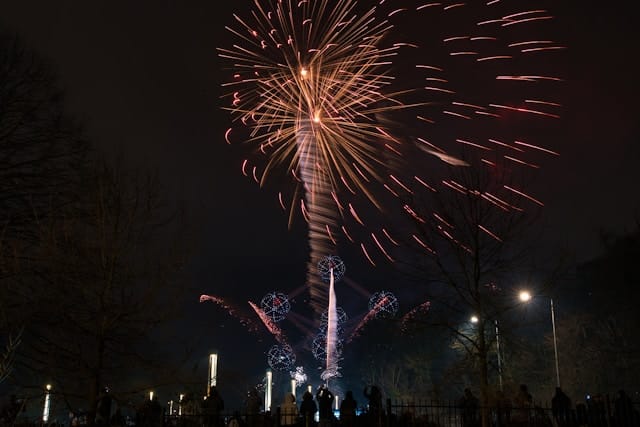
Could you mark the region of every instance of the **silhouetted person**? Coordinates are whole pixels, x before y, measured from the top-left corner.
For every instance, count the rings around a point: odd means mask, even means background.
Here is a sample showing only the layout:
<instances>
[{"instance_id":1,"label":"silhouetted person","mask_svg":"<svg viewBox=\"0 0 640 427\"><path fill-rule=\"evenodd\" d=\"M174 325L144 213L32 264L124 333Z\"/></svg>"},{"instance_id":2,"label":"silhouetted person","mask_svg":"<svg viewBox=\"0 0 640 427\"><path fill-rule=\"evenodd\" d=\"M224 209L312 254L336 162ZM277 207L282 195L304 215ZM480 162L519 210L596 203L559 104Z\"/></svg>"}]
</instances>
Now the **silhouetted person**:
<instances>
[{"instance_id":1,"label":"silhouetted person","mask_svg":"<svg viewBox=\"0 0 640 427\"><path fill-rule=\"evenodd\" d=\"M595 395L588 399L587 401L588 423L590 427L594 427L603 426L607 425L606 413L606 409L604 400L601 395Z\"/></svg>"},{"instance_id":2,"label":"silhouetted person","mask_svg":"<svg viewBox=\"0 0 640 427\"><path fill-rule=\"evenodd\" d=\"M219 392L215 386L211 386L208 395L206 399L203 403L203 413L205 417L205 425L209 427L217 427L221 426L221 415L224 409L224 401L221 396Z\"/></svg>"},{"instance_id":3,"label":"silhouetted person","mask_svg":"<svg viewBox=\"0 0 640 427\"><path fill-rule=\"evenodd\" d=\"M533 403L532 395L529 393L528 388L525 384L521 384L517 393L514 399L513 409L511 418L512 424L519 425L528 425L530 420Z\"/></svg>"},{"instance_id":4,"label":"silhouetted person","mask_svg":"<svg viewBox=\"0 0 640 427\"><path fill-rule=\"evenodd\" d=\"M136 427L157 427L162 425L162 408L158 402L157 398L155 395L153 399L145 400L139 409L137 413L137 418Z\"/></svg>"},{"instance_id":5,"label":"silhouetted person","mask_svg":"<svg viewBox=\"0 0 640 427\"><path fill-rule=\"evenodd\" d=\"M565 426L569 424L571 415L571 401L569 397L564 393L560 387L556 387L554 395L551 400L552 412L554 419L558 426Z\"/></svg>"},{"instance_id":6,"label":"silhouetted person","mask_svg":"<svg viewBox=\"0 0 640 427\"><path fill-rule=\"evenodd\" d=\"M248 393L247 398L245 402L245 407L247 418L247 423L249 427L253 427L259 425L260 413L260 408L262 404L262 400L259 395L257 390L255 388L251 388Z\"/></svg>"},{"instance_id":7,"label":"silhouetted person","mask_svg":"<svg viewBox=\"0 0 640 427\"><path fill-rule=\"evenodd\" d=\"M317 406L313 398L313 395L307 390L303 395L302 402L300 406L300 414L303 419L303 427L310 427L315 425L314 417L317 410Z\"/></svg>"},{"instance_id":8,"label":"silhouetted person","mask_svg":"<svg viewBox=\"0 0 640 427\"><path fill-rule=\"evenodd\" d=\"M95 425L109 425L110 423L111 415L112 397L110 394L109 390L106 386L102 391L98 398L95 421Z\"/></svg>"},{"instance_id":9,"label":"silhouetted person","mask_svg":"<svg viewBox=\"0 0 640 427\"><path fill-rule=\"evenodd\" d=\"M279 407L280 413L280 426L292 426L297 424L298 420L298 410L295 397L292 393L285 393L283 400Z\"/></svg>"},{"instance_id":10,"label":"silhouetted person","mask_svg":"<svg viewBox=\"0 0 640 427\"><path fill-rule=\"evenodd\" d=\"M473 427L477 426L478 418L478 401L477 397L473 394L469 388L465 388L463 395L459 401L459 406L461 411L462 421L464 427Z\"/></svg>"},{"instance_id":11,"label":"silhouetted person","mask_svg":"<svg viewBox=\"0 0 640 427\"><path fill-rule=\"evenodd\" d=\"M354 399L352 391L347 391L343 400L340 405L339 411L340 415L340 422L343 427L352 427L355 425L356 417L357 401Z\"/></svg>"},{"instance_id":12,"label":"silhouetted person","mask_svg":"<svg viewBox=\"0 0 640 427\"><path fill-rule=\"evenodd\" d=\"M318 390L316 394L316 400L318 404L318 408L319 416L320 426L328 426L332 423L334 416L333 417L332 405L334 401L334 396L332 392L326 387L323 384Z\"/></svg>"},{"instance_id":13,"label":"silhouetted person","mask_svg":"<svg viewBox=\"0 0 640 427\"><path fill-rule=\"evenodd\" d=\"M505 395L503 391L498 391L496 394L495 410L496 412L496 423L497 427L504 427L509 425L511 416L512 404L511 400Z\"/></svg>"},{"instance_id":14,"label":"silhouetted person","mask_svg":"<svg viewBox=\"0 0 640 427\"><path fill-rule=\"evenodd\" d=\"M234 411L233 415L232 416L229 420L227 424L227 427L241 427L242 425L241 420L241 416L239 411Z\"/></svg>"},{"instance_id":15,"label":"silhouetted person","mask_svg":"<svg viewBox=\"0 0 640 427\"><path fill-rule=\"evenodd\" d=\"M374 385L372 385L365 388L363 393L368 400L368 414L371 426L378 427L382 425L382 394L379 388Z\"/></svg>"},{"instance_id":16,"label":"silhouetted person","mask_svg":"<svg viewBox=\"0 0 640 427\"><path fill-rule=\"evenodd\" d=\"M0 425L13 425L20 411L21 407L21 403L17 398L15 394L12 394L8 402L4 405L0 414Z\"/></svg>"}]
</instances>

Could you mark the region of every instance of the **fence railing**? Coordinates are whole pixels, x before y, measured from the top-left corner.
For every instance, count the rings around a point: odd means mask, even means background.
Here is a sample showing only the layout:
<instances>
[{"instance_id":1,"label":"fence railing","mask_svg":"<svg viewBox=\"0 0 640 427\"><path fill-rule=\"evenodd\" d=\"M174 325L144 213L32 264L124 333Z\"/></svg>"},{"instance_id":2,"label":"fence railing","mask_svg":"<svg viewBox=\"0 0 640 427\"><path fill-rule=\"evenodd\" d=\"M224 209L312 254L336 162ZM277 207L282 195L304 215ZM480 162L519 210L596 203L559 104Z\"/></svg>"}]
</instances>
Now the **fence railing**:
<instances>
[{"instance_id":1,"label":"fence railing","mask_svg":"<svg viewBox=\"0 0 640 427\"><path fill-rule=\"evenodd\" d=\"M293 425L301 427L446 427L482 427L482 412L486 413L488 427L640 427L640 403L621 405L606 398L600 400L578 404L566 411L554 411L550 404L535 404L531 407L521 408L506 404L483 408L479 406L463 406L455 402L446 402L431 400L387 400L383 411L378 414L369 413L365 410L359 411L357 417L340 420L339 411L335 411L331 419L321 420L297 416ZM292 422L291 415L283 417L277 406L273 411L256 414L238 413L169 415L162 413L147 417L140 413L136 416L119 419L113 419L107 424L101 424L101 427L225 427L233 426L248 427L280 427L286 424L280 421ZM18 418L10 422L0 419L0 427L43 427L43 421ZM47 424L47 427L81 427L86 425L86 418L77 423L55 421ZM237 424L232 423L235 418Z\"/></svg>"}]
</instances>

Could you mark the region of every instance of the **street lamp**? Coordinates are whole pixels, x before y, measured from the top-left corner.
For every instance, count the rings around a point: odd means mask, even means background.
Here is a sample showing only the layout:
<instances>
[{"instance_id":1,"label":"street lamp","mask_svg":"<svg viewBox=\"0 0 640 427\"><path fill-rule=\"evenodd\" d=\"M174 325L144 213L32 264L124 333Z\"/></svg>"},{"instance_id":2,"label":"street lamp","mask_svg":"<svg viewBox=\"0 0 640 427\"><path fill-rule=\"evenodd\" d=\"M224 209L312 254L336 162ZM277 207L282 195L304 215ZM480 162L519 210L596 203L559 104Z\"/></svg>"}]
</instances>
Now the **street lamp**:
<instances>
[{"instance_id":1,"label":"street lamp","mask_svg":"<svg viewBox=\"0 0 640 427\"><path fill-rule=\"evenodd\" d=\"M555 317L554 302L552 297L549 297L550 303L550 309L552 328L553 339L554 355L555 366L556 376L556 381L557 387L561 387L560 386L559 365L557 343L557 337L556 330ZM532 299L532 295L527 291L521 291L519 295L519 299L523 302L527 302Z\"/></svg>"},{"instance_id":2,"label":"street lamp","mask_svg":"<svg viewBox=\"0 0 640 427\"><path fill-rule=\"evenodd\" d=\"M496 351L498 374L498 378L500 391L503 391L503 379L502 364L502 360L500 350L500 336L498 322L497 318L494 322L495 327L496 347ZM479 322L479 318L473 314L470 319L470 323L476 324Z\"/></svg>"},{"instance_id":3,"label":"street lamp","mask_svg":"<svg viewBox=\"0 0 640 427\"><path fill-rule=\"evenodd\" d=\"M211 353L209 356L208 383L206 392L209 397L211 389L217 385L217 377L218 353Z\"/></svg>"},{"instance_id":4,"label":"street lamp","mask_svg":"<svg viewBox=\"0 0 640 427\"><path fill-rule=\"evenodd\" d=\"M42 420L43 424L49 423L48 422L50 414L51 391L52 387L50 383L45 386L45 395L43 411Z\"/></svg>"}]
</instances>

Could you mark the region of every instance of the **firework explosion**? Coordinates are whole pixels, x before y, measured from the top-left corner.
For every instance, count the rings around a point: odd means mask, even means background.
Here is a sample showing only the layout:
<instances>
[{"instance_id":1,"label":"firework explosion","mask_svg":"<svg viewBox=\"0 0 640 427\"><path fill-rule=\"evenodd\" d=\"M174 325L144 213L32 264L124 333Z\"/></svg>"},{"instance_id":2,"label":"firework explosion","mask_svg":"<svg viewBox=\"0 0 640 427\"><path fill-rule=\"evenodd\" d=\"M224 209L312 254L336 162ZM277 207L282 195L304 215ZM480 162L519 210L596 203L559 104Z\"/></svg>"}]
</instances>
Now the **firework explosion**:
<instances>
[{"instance_id":1,"label":"firework explosion","mask_svg":"<svg viewBox=\"0 0 640 427\"><path fill-rule=\"evenodd\" d=\"M379 256L393 262L392 249L403 240L392 236L390 229L371 224L358 204L365 200L390 212L386 199L395 197L398 209L422 222L440 218L446 236L446 221L435 212L425 219L406 200L418 192L475 191L440 175L441 165L482 167L501 171L519 168L537 169L540 156L558 153L519 136L516 128L528 120L559 117L559 102L539 95L552 92L561 78L540 71L540 65L550 61L545 56L564 49L549 38L531 38L531 27L541 26L552 18L548 11L510 0L465 3L445 2L420 3L379 1L374 7L364 7L355 0L254 1L254 11L248 19L235 15L236 26L227 28L238 41L230 48L219 48L219 55L231 64L234 79L226 84L233 120L242 124L227 131L228 143L239 129L247 129L248 135L238 138L255 146L264 160L263 166L245 159L241 170L261 185L272 173L288 174L298 187L291 195L277 194L281 205L293 215L298 210L308 223L311 252L308 273L312 305L319 314L326 306L326 291L315 274L315 266L321 257L332 252L339 239L356 244L373 266ZM520 187L505 185L495 192L478 194L488 203L503 211L521 211L526 203L543 204ZM417 44L395 39L394 22L403 28L419 28ZM407 68L406 52L412 58L428 58L430 63L413 63L409 77L400 84L391 72ZM403 113L407 125L401 126L386 118L409 107L414 114ZM407 239L432 252L424 241L413 234ZM487 226L482 229L487 235L500 240Z\"/></svg>"},{"instance_id":2,"label":"firework explosion","mask_svg":"<svg viewBox=\"0 0 640 427\"><path fill-rule=\"evenodd\" d=\"M503 185L491 192L468 188L445 175L453 167L478 168L502 176L521 170L537 170L546 156L558 156L557 152L541 144L541 120L558 119L561 106L556 85L563 80L547 67L564 47L545 36L532 36L538 28L548 32L552 16L543 8L529 6L534 1L498 0L455 2L377 1L373 8L353 0L254 0L254 10L247 16L234 15L235 24L226 28L235 37L235 43L218 51L232 71L232 79L224 84L234 125L225 133L226 142L239 141L251 144L259 155L242 161L242 172L262 186L271 175L289 176L295 189L278 191L279 204L289 213L290 223L298 212L308 223L310 254L307 278L312 306L318 315L327 308L328 292L315 271L318 261L335 250L339 241L352 242L374 266L380 259L394 262L394 248L408 242L432 254L434 250L416 234L405 236L393 225L384 227L369 218L371 209L363 208L363 201L389 214L401 212L418 222L435 222L440 233L464 248L465 241L457 241L453 227L444 214L410 204L415 195L450 191L475 195L500 212L520 212L543 202L517 185ZM377 302L350 337L357 337L364 325L381 311L386 298ZM502 238L487 225L480 224L478 229L494 240ZM403 39L398 38L396 28L402 29Z\"/></svg>"},{"instance_id":3,"label":"firework explosion","mask_svg":"<svg viewBox=\"0 0 640 427\"><path fill-rule=\"evenodd\" d=\"M381 47L383 37L391 25L385 20L377 21L375 7L358 14L356 1L322 1L278 2L266 6L257 1L250 21L235 16L240 29L227 28L243 43L234 45L232 49L220 49L220 56L233 62L236 80L225 85L232 91L230 109L234 117L251 129L249 141L257 145L268 158L266 166L260 172L253 166L251 174L261 185L273 168L285 168L300 185L303 195L295 197L289 206L292 213L299 208L309 225L310 258L307 281L310 287L312 305L319 315L326 307L326 291L315 273L315 266L322 257L332 252L338 237L338 218L346 211L358 221L358 215L352 204L340 200L342 193L361 193L375 204L376 200L366 183L382 180L376 168L383 161L380 153L389 137L376 119L376 113L408 107L385 89L393 79L381 70L401 46ZM248 174L245 162L242 169Z\"/></svg>"}]
</instances>

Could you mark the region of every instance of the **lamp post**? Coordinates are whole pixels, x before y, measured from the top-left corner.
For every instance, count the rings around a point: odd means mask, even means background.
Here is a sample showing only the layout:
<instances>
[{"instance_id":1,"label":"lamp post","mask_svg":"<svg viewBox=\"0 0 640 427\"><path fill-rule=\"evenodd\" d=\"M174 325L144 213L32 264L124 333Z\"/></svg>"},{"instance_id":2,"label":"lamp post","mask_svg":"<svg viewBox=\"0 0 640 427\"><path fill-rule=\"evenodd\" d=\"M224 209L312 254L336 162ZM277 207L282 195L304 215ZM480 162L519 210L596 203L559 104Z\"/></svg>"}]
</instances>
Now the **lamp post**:
<instances>
[{"instance_id":1,"label":"lamp post","mask_svg":"<svg viewBox=\"0 0 640 427\"><path fill-rule=\"evenodd\" d=\"M272 393L272 371L267 369L266 374L266 378L265 397L264 401L265 405L265 412L266 412L270 411L271 407Z\"/></svg>"},{"instance_id":2,"label":"lamp post","mask_svg":"<svg viewBox=\"0 0 640 427\"><path fill-rule=\"evenodd\" d=\"M550 301L550 309L552 328L554 355L555 368L556 376L556 383L557 387L560 387L559 362L557 344L557 339L555 317L554 302L552 297L549 297ZM519 295L519 299L523 302L527 302L532 299L532 295L527 291L521 291Z\"/></svg>"},{"instance_id":3,"label":"lamp post","mask_svg":"<svg viewBox=\"0 0 640 427\"><path fill-rule=\"evenodd\" d=\"M498 322L497 318L494 322L495 329L496 343L496 350L498 377L500 391L503 391L503 380L502 361L500 349L500 336ZM479 322L479 318L475 315L470 318L471 323L475 324Z\"/></svg>"},{"instance_id":4,"label":"lamp post","mask_svg":"<svg viewBox=\"0 0 640 427\"><path fill-rule=\"evenodd\" d=\"M211 353L209 356L209 363L207 387L206 393L207 391L207 396L211 395L210 394L211 388L217 386L217 373L218 357L217 353Z\"/></svg>"},{"instance_id":5,"label":"lamp post","mask_svg":"<svg viewBox=\"0 0 640 427\"><path fill-rule=\"evenodd\" d=\"M494 322L495 326L496 345L497 363L498 373L499 385L500 391L504 391L503 386L503 382L502 361L500 347L500 336L498 322L497 318Z\"/></svg>"},{"instance_id":6,"label":"lamp post","mask_svg":"<svg viewBox=\"0 0 640 427\"><path fill-rule=\"evenodd\" d=\"M45 386L45 395L43 411L42 420L43 424L47 424L49 419L50 414L51 398L51 391L52 387L50 383Z\"/></svg>"}]
</instances>

